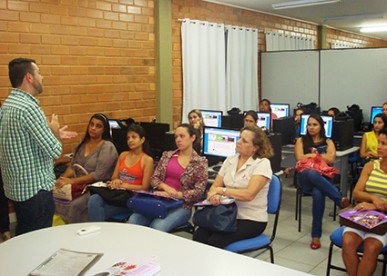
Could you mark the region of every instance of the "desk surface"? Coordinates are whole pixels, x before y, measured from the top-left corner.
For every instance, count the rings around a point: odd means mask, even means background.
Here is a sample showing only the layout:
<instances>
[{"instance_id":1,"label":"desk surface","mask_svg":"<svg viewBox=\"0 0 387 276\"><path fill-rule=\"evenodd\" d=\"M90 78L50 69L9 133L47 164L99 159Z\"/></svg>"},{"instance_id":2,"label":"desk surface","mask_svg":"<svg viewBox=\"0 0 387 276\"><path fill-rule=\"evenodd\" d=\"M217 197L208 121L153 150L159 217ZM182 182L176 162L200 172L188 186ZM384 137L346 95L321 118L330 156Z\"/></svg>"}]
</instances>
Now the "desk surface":
<instances>
[{"instance_id":1,"label":"desk surface","mask_svg":"<svg viewBox=\"0 0 387 276\"><path fill-rule=\"evenodd\" d=\"M133 257L139 257L158 256L156 261L161 265L161 271L156 275L166 275L170 276L177 275L255 275L308 275L304 273L234 253L208 246L171 234L140 226L121 223L92 223L72 224L43 229L19 236L0 244L1 275L26 275L56 251L60 248L64 248L78 251L95 252L105 253L102 257L85 275L93 275L104 270L117 262ZM93 224L101 226L101 231L83 236L77 236L76 231L81 228Z\"/></svg>"}]
</instances>

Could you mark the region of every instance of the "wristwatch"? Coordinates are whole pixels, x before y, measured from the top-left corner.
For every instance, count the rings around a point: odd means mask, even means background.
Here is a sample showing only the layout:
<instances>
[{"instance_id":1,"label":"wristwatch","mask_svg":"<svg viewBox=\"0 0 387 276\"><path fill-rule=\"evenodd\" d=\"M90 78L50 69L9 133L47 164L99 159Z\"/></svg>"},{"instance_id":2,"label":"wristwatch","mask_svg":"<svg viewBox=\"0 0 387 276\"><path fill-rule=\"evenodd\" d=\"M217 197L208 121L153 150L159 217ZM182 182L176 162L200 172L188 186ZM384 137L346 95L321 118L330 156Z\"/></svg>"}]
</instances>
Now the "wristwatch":
<instances>
[{"instance_id":1,"label":"wristwatch","mask_svg":"<svg viewBox=\"0 0 387 276\"><path fill-rule=\"evenodd\" d=\"M227 188L225 186L223 189L223 194L224 196L227 190Z\"/></svg>"}]
</instances>

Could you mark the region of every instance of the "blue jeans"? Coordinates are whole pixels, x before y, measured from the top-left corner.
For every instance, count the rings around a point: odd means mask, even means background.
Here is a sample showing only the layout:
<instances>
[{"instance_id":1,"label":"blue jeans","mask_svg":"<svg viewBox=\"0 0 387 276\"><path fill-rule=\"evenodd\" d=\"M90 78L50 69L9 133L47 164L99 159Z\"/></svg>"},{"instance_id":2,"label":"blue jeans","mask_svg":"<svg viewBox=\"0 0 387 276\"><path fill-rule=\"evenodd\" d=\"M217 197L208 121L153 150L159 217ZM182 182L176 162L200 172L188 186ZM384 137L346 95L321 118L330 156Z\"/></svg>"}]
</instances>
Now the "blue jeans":
<instances>
[{"instance_id":1,"label":"blue jeans","mask_svg":"<svg viewBox=\"0 0 387 276\"><path fill-rule=\"evenodd\" d=\"M297 181L298 187L300 187L303 193L310 194L312 195L313 202L312 211L313 220L312 221L312 237L320 238L322 233L322 221L324 213L325 205L325 196L327 196L334 201L337 206L341 207L341 202L342 196L337 188L333 185L331 179L324 177L317 172L313 170L308 170L308 169L301 173L297 173Z\"/></svg>"},{"instance_id":2,"label":"blue jeans","mask_svg":"<svg viewBox=\"0 0 387 276\"><path fill-rule=\"evenodd\" d=\"M188 222L191 216L192 210L190 209L185 209L181 207L170 210L165 218L161 219L157 218L153 219L146 217L138 213L134 213L129 219L128 223L141 225L146 226L165 232L169 232L175 228L179 226L183 225Z\"/></svg>"},{"instance_id":3,"label":"blue jeans","mask_svg":"<svg viewBox=\"0 0 387 276\"><path fill-rule=\"evenodd\" d=\"M55 210L55 206L53 198L51 191L40 190L36 195L29 199L21 202L13 201L15 211L17 219L17 224L15 234L20 235L32 231L52 226L52 221Z\"/></svg>"},{"instance_id":4,"label":"blue jeans","mask_svg":"<svg viewBox=\"0 0 387 276\"><path fill-rule=\"evenodd\" d=\"M130 210L128 208L111 205L105 202L103 198L99 195L98 194L94 194L89 198L88 205L88 220L91 222L95 222L104 221L114 215L122 213L130 213Z\"/></svg>"}]
</instances>

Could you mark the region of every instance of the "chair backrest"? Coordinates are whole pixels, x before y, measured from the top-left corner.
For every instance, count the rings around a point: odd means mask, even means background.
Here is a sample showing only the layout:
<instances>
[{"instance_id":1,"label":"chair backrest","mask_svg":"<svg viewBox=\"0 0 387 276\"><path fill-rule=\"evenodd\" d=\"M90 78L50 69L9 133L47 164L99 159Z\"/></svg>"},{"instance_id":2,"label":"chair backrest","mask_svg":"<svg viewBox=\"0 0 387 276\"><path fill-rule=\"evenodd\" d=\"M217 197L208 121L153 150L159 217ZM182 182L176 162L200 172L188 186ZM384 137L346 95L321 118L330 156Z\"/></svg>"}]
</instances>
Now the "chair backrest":
<instances>
[{"instance_id":1,"label":"chair backrest","mask_svg":"<svg viewBox=\"0 0 387 276\"><path fill-rule=\"evenodd\" d=\"M267 212L271 214L275 214L279 211L281 199L281 195L282 189L280 180L278 176L274 175L273 175L269 186L268 197L268 203Z\"/></svg>"}]
</instances>

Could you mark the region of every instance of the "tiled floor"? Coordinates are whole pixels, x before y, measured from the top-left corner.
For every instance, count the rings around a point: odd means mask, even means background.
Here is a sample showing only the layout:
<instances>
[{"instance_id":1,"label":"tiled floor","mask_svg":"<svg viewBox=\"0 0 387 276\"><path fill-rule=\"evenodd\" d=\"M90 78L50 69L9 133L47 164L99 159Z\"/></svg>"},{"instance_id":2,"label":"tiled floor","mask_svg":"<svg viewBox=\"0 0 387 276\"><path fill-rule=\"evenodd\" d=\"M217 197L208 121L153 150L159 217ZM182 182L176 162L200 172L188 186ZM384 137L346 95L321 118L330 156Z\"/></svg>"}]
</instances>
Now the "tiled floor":
<instances>
[{"instance_id":1,"label":"tiled floor","mask_svg":"<svg viewBox=\"0 0 387 276\"><path fill-rule=\"evenodd\" d=\"M296 191L293 185L293 179L281 177L283 188L281 208L277 234L273 244L275 264L316 275L326 275L326 270L329 246L330 242L329 237L330 233L339 226L338 221L334 221L328 214L333 212L333 205L328 198L327 201L323 225L322 247L316 251L309 248L311 223L311 197L304 197L302 204L302 228L300 233L297 229L297 222L294 217L295 213L295 203ZM343 266L340 249L336 248L334 251L333 260L334 264ZM256 257L258 259L270 262L269 252L267 251ZM331 270L331 275L335 276L340 275L346 275L346 273L335 270ZM191 234L180 232L176 235L191 239ZM380 262L374 275L381 275L382 269ZM271 234L271 228L272 224L270 222L266 232ZM14 232L14 225L12 224L12 229ZM0 236L0 243L2 242Z\"/></svg>"},{"instance_id":2,"label":"tiled floor","mask_svg":"<svg viewBox=\"0 0 387 276\"><path fill-rule=\"evenodd\" d=\"M294 217L295 213L295 204L296 190L293 186L293 179L281 177L283 189L281 208L277 234L273 244L274 254L274 260L275 264L316 275L326 275L327 260L330 241L329 236L333 230L339 227L338 221L333 221L333 218L328 214L333 212L333 204L331 200L327 199L325 214L323 224L323 235L321 239L322 247L316 251L309 248L310 238L311 222L312 218L311 213L311 208L312 202L310 197L304 197L302 201L302 222L301 233L297 228L298 224ZM336 247L333 256L333 262L335 265L344 266L341 257L341 250ZM270 253L267 251L257 257L257 259L264 260L270 262ZM331 270L331 276L345 275L347 273L335 270ZM380 262L374 275L381 275L382 269ZM271 233L271 224L269 223L266 233ZM190 239L189 234L177 233Z\"/></svg>"}]
</instances>

